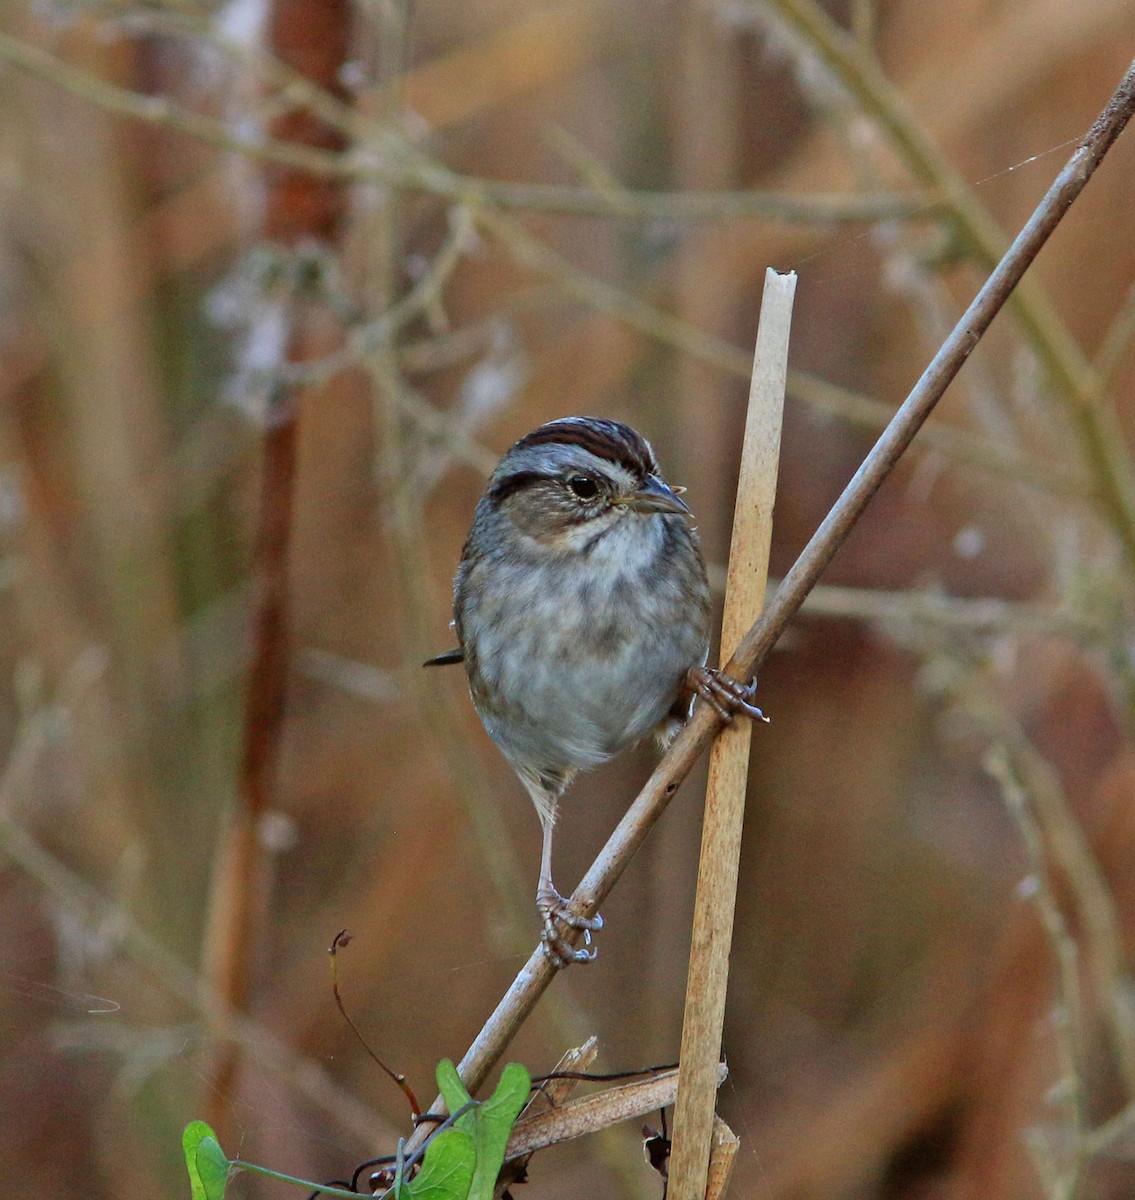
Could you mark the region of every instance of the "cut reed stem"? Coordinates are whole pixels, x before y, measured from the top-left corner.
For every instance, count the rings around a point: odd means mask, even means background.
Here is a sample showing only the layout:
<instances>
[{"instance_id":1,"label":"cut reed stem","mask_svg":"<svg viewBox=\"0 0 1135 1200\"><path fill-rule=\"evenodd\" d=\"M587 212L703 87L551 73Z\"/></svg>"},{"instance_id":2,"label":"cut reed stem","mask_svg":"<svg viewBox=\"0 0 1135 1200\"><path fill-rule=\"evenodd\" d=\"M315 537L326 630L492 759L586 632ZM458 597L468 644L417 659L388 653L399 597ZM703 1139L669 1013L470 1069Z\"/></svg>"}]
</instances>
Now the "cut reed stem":
<instances>
[{"instance_id":1,"label":"cut reed stem","mask_svg":"<svg viewBox=\"0 0 1135 1200\"><path fill-rule=\"evenodd\" d=\"M723 729L711 749L686 996L668 1194L679 1200L700 1200L705 1195L716 1095L716 1077L722 1035L752 729L749 721L739 718ZM797 276L767 270L754 359L731 542L721 635L722 657L728 659L760 613L765 598L787 372L788 341Z\"/></svg>"}]
</instances>

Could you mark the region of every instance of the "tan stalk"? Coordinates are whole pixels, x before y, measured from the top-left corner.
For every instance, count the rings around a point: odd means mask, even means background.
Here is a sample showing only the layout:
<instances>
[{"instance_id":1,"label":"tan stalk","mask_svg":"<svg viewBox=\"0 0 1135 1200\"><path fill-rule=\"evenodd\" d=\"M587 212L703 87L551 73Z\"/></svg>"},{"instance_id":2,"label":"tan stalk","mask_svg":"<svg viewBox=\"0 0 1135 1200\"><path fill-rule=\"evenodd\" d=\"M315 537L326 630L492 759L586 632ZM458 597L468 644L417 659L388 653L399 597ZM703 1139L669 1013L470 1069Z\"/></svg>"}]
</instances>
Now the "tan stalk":
<instances>
[{"instance_id":1,"label":"tan stalk","mask_svg":"<svg viewBox=\"0 0 1135 1200\"><path fill-rule=\"evenodd\" d=\"M676 1200L701 1200L705 1196L728 975L728 958L732 936L752 725L739 719L721 731L711 750L684 1016L669 1193ZM723 660L731 656L760 613L765 597L786 382L788 345L796 274L780 275L770 269L766 273L740 468L725 597L721 641Z\"/></svg>"}]
</instances>

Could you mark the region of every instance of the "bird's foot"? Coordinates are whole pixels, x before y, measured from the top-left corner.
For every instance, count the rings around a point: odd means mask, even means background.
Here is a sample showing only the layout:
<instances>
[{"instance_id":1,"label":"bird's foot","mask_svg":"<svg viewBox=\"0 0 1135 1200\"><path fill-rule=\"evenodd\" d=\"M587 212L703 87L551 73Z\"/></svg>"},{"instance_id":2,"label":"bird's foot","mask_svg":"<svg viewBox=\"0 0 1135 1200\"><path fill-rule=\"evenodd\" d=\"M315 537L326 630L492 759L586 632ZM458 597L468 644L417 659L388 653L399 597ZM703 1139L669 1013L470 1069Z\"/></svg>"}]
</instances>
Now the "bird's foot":
<instances>
[{"instance_id":1,"label":"bird's foot","mask_svg":"<svg viewBox=\"0 0 1135 1200\"><path fill-rule=\"evenodd\" d=\"M598 952L590 946L592 933L603 927L603 918L598 914L591 918L584 917L571 910L569 903L548 881L542 881L537 892L537 908L541 918L543 927L541 939L544 950L558 967L565 967L573 963L585 963L594 961ZM562 927L583 931L584 947L577 949L570 944L564 935Z\"/></svg>"},{"instance_id":2,"label":"bird's foot","mask_svg":"<svg viewBox=\"0 0 1135 1200\"><path fill-rule=\"evenodd\" d=\"M703 666L691 667L687 673L687 684L728 723L738 712L752 719L768 722L768 718L752 702L756 692L756 682L744 684L716 669Z\"/></svg>"}]
</instances>

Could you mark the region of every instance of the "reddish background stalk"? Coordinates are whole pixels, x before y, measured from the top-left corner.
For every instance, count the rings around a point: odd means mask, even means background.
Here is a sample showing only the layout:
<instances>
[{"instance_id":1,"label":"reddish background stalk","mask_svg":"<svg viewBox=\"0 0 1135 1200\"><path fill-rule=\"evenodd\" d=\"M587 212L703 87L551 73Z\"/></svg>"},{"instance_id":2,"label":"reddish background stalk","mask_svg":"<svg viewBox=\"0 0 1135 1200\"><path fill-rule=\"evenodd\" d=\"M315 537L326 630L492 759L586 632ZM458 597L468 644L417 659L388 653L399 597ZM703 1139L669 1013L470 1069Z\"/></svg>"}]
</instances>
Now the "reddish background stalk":
<instances>
[{"instance_id":1,"label":"reddish background stalk","mask_svg":"<svg viewBox=\"0 0 1135 1200\"><path fill-rule=\"evenodd\" d=\"M280 390L269 396L262 447L262 469L257 523L252 550L253 596L251 655L235 809L216 860L205 955L208 977L221 1006L241 1013L249 1009L254 966L267 915L271 867L259 834L261 820L273 806L289 669L289 549L292 536L298 433L299 408L295 395ZM342 96L339 73L349 54L350 12L345 0L279 0L271 6L267 27L267 45L277 57L331 93ZM287 248L311 240L328 244L337 236L343 211L343 189L336 182L278 166L268 168L264 239ZM232 1041L216 1045L202 1094L209 1121L222 1135L232 1137L232 1107L237 1087L241 1054ZM279 116L270 127L274 138L332 149L342 148L342 138L306 110L296 109ZM282 365L302 358L306 332L302 296L289 300L288 332Z\"/></svg>"}]
</instances>

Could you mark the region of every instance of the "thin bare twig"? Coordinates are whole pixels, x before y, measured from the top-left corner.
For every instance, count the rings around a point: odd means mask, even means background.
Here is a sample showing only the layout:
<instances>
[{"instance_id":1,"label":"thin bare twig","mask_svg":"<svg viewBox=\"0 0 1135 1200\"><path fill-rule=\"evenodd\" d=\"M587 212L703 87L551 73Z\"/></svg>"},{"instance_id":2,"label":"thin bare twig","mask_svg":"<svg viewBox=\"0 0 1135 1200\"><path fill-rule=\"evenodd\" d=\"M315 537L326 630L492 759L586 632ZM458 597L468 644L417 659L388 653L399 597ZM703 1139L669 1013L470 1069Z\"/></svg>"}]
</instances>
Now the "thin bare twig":
<instances>
[{"instance_id":1,"label":"thin bare twig","mask_svg":"<svg viewBox=\"0 0 1135 1200\"><path fill-rule=\"evenodd\" d=\"M1130 1003L1130 975L1126 968L1121 928L1114 897L1083 829L1065 795L1057 773L1033 743L1019 721L995 695L986 675L969 674L956 690L958 700L990 738L995 755L993 774L1009 801L1016 803L1018 792L1029 809L1023 818L1014 810L1013 815L1030 823L1023 836L1034 826L1042 840L1046 873L1057 872L1066 886L1082 947L1080 953L1105 1025L1116 1066L1128 1097L1135 1095L1135 1016Z\"/></svg>"},{"instance_id":2,"label":"thin bare twig","mask_svg":"<svg viewBox=\"0 0 1135 1200\"><path fill-rule=\"evenodd\" d=\"M253 585L252 646L237 784L237 802L215 864L206 939L206 960L210 979L230 1010L246 1011L250 997L252 969L266 906L269 876L267 851L261 840L261 822L272 806L276 788L275 774L284 720L289 662L289 562L297 465L298 409L288 389L279 389L272 397L263 432L259 505L252 551ZM345 11L335 6L312 7L309 0L274 0L268 11L269 37L285 58L293 58L327 94L334 95L350 41ZM271 175L264 217L264 234L270 242L293 244L300 240L334 241L342 214L342 198L335 184L290 166ZM230 1121L239 1065L239 1046L227 1040L216 1047L204 1095L212 1124L224 1134ZM305 110L282 113L271 131L290 145L314 147L334 152L342 146L342 136ZM285 357L302 354L306 326L296 297L290 298Z\"/></svg>"},{"instance_id":3,"label":"thin bare twig","mask_svg":"<svg viewBox=\"0 0 1135 1200\"><path fill-rule=\"evenodd\" d=\"M929 219L939 215L939 204L923 195L908 197L890 194L822 195L797 196L771 192L749 191L694 192L690 191L654 192L623 190L610 194L591 187L524 183L461 177L464 194L473 194L499 209L650 221L675 221L759 219L787 224L850 224L919 217Z\"/></svg>"}]
</instances>

